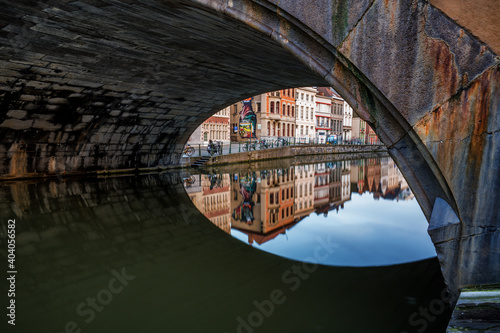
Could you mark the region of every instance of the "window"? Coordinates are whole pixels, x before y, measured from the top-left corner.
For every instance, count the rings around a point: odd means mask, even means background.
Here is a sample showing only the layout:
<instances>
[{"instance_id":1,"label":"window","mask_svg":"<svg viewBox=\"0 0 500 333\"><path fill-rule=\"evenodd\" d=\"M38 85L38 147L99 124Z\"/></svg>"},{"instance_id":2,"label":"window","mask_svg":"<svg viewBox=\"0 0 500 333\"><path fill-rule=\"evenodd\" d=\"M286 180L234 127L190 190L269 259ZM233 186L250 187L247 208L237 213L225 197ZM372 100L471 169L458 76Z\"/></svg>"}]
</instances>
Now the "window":
<instances>
[{"instance_id":1,"label":"window","mask_svg":"<svg viewBox=\"0 0 500 333\"><path fill-rule=\"evenodd\" d=\"M256 103L257 107L257 112L261 112L261 103L259 102Z\"/></svg>"},{"instance_id":2,"label":"window","mask_svg":"<svg viewBox=\"0 0 500 333\"><path fill-rule=\"evenodd\" d=\"M270 126L270 122L267 122L267 135L270 136L271 135Z\"/></svg>"},{"instance_id":3,"label":"window","mask_svg":"<svg viewBox=\"0 0 500 333\"><path fill-rule=\"evenodd\" d=\"M292 124L291 127L292 136L295 136L294 128L294 124Z\"/></svg>"},{"instance_id":4,"label":"window","mask_svg":"<svg viewBox=\"0 0 500 333\"><path fill-rule=\"evenodd\" d=\"M310 128L306 126L306 135L310 134L308 132L308 128Z\"/></svg>"},{"instance_id":5,"label":"window","mask_svg":"<svg viewBox=\"0 0 500 333\"><path fill-rule=\"evenodd\" d=\"M290 113L291 109L289 104L287 107L287 116L290 116Z\"/></svg>"},{"instance_id":6,"label":"window","mask_svg":"<svg viewBox=\"0 0 500 333\"><path fill-rule=\"evenodd\" d=\"M292 106L292 112L291 116L294 117L295 117L294 113L295 109L294 111L294 106Z\"/></svg>"},{"instance_id":7,"label":"window","mask_svg":"<svg viewBox=\"0 0 500 333\"><path fill-rule=\"evenodd\" d=\"M276 102L276 113L279 114L280 113L279 110L279 102Z\"/></svg>"},{"instance_id":8,"label":"window","mask_svg":"<svg viewBox=\"0 0 500 333\"><path fill-rule=\"evenodd\" d=\"M208 132L204 132L203 136L203 140L206 141L208 141Z\"/></svg>"},{"instance_id":9,"label":"window","mask_svg":"<svg viewBox=\"0 0 500 333\"><path fill-rule=\"evenodd\" d=\"M282 108L282 114L285 115L286 111L286 104L283 103Z\"/></svg>"},{"instance_id":10,"label":"window","mask_svg":"<svg viewBox=\"0 0 500 333\"><path fill-rule=\"evenodd\" d=\"M270 103L270 113L274 113L274 104L275 104L272 100Z\"/></svg>"},{"instance_id":11,"label":"window","mask_svg":"<svg viewBox=\"0 0 500 333\"><path fill-rule=\"evenodd\" d=\"M300 135L303 135L304 131L304 127L305 126L301 125L300 130Z\"/></svg>"}]
</instances>

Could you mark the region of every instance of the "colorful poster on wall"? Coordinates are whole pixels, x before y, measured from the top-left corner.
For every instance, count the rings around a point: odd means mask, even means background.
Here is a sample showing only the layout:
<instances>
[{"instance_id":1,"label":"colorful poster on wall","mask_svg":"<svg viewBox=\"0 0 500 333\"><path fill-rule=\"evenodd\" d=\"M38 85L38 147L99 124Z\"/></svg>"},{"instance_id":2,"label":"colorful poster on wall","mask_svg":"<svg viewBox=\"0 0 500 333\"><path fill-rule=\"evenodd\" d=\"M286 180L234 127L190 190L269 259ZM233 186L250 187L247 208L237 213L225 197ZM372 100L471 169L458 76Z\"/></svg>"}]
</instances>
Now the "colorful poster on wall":
<instances>
[{"instance_id":1,"label":"colorful poster on wall","mask_svg":"<svg viewBox=\"0 0 500 333\"><path fill-rule=\"evenodd\" d=\"M256 115L253 111L252 106L252 97L247 99L243 100L243 107L240 113L239 126L240 137L245 138L256 138L256 125L257 119Z\"/></svg>"},{"instance_id":2,"label":"colorful poster on wall","mask_svg":"<svg viewBox=\"0 0 500 333\"><path fill-rule=\"evenodd\" d=\"M242 196L242 201L240 205L233 210L232 217L235 221L246 223L248 225L252 225L254 221L254 214L253 209L255 205L253 201L253 196L256 190L256 176L254 172L246 174L239 177L240 181L240 192Z\"/></svg>"}]
</instances>

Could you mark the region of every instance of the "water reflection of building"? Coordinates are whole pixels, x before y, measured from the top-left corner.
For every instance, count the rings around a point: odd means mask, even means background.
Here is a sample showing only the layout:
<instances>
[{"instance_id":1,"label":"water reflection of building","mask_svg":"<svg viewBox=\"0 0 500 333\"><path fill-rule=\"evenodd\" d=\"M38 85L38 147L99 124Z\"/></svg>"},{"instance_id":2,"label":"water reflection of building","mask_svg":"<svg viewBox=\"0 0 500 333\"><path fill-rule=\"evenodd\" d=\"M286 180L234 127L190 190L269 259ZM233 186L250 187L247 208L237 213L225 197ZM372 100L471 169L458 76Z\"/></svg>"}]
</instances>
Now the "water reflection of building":
<instances>
[{"instance_id":1,"label":"water reflection of building","mask_svg":"<svg viewBox=\"0 0 500 333\"><path fill-rule=\"evenodd\" d=\"M316 212L319 213L322 209L322 207L329 205L330 191L329 192L330 182L330 175L328 171L325 163L314 164L315 175L314 173L315 178L314 189L314 207Z\"/></svg>"},{"instance_id":2,"label":"water reflection of building","mask_svg":"<svg viewBox=\"0 0 500 333\"><path fill-rule=\"evenodd\" d=\"M340 161L325 163L324 168L320 165L315 174L315 213L327 216L329 211L335 210L338 212L340 208L343 208L346 201L350 200L350 163L347 161ZM327 184L325 187L325 181Z\"/></svg>"},{"instance_id":3,"label":"water reflection of building","mask_svg":"<svg viewBox=\"0 0 500 333\"><path fill-rule=\"evenodd\" d=\"M196 182L185 188L190 198L200 212L218 227L228 233L230 233L231 226L230 213L230 182L228 174L218 175L213 174L209 175L197 175L192 177Z\"/></svg>"},{"instance_id":4,"label":"water reflection of building","mask_svg":"<svg viewBox=\"0 0 500 333\"><path fill-rule=\"evenodd\" d=\"M384 199L399 200L409 200L414 197L410 190L406 181L401 172L395 163L391 158L386 157L381 159L381 184L380 189L381 195Z\"/></svg>"},{"instance_id":5,"label":"water reflection of building","mask_svg":"<svg viewBox=\"0 0 500 333\"><path fill-rule=\"evenodd\" d=\"M365 174L366 178L365 185L365 190L373 194L375 199L379 197L380 187L381 171L380 158L372 158L366 160L366 170Z\"/></svg>"},{"instance_id":6,"label":"water reflection of building","mask_svg":"<svg viewBox=\"0 0 500 333\"><path fill-rule=\"evenodd\" d=\"M194 182L185 183L185 189L189 197L195 206L199 211L203 213L203 193L201 183L201 177L203 177L203 175L198 175L194 176L186 177L186 181L190 180L188 181L194 180Z\"/></svg>"},{"instance_id":7,"label":"water reflection of building","mask_svg":"<svg viewBox=\"0 0 500 333\"><path fill-rule=\"evenodd\" d=\"M296 193L295 202L295 219L299 220L308 215L314 211L314 191L313 191L315 180L315 174L313 165L301 165L295 167L295 195Z\"/></svg>"},{"instance_id":8,"label":"water reflection of building","mask_svg":"<svg viewBox=\"0 0 500 333\"><path fill-rule=\"evenodd\" d=\"M327 166L330 178L329 187L329 202L330 206L334 205L337 207L342 204L342 168L341 166L342 162L335 162L333 163L328 163Z\"/></svg>"},{"instance_id":9,"label":"water reflection of building","mask_svg":"<svg viewBox=\"0 0 500 333\"><path fill-rule=\"evenodd\" d=\"M379 158L356 161L351 164L350 172L351 190L360 194L367 193L371 193L375 199L383 198L390 200L409 200L414 197L407 183L399 169L392 159L388 157Z\"/></svg>"},{"instance_id":10,"label":"water reflection of building","mask_svg":"<svg viewBox=\"0 0 500 333\"><path fill-rule=\"evenodd\" d=\"M308 165L302 165L281 169L250 172L228 175L198 175L195 182L190 184L186 189L191 199L199 210L217 226L230 234L231 227L246 234L251 245L255 242L262 244L284 233L313 212L326 216L333 210L338 212L351 197L351 192L370 193L375 199L404 200L412 199L413 195L397 166L390 158L373 158L364 160L328 162Z\"/></svg>"},{"instance_id":11,"label":"water reflection of building","mask_svg":"<svg viewBox=\"0 0 500 333\"><path fill-rule=\"evenodd\" d=\"M351 167L351 161L342 161L342 202L345 202L351 199L351 179L350 181L351 173L350 171Z\"/></svg>"},{"instance_id":12,"label":"water reflection of building","mask_svg":"<svg viewBox=\"0 0 500 333\"><path fill-rule=\"evenodd\" d=\"M231 219L232 227L248 235L248 241L251 245L254 241L260 244L264 243L272 239L292 226L295 220L294 215L295 194L294 187L294 166L290 168L233 175L231 185L231 208L232 212Z\"/></svg>"}]
</instances>

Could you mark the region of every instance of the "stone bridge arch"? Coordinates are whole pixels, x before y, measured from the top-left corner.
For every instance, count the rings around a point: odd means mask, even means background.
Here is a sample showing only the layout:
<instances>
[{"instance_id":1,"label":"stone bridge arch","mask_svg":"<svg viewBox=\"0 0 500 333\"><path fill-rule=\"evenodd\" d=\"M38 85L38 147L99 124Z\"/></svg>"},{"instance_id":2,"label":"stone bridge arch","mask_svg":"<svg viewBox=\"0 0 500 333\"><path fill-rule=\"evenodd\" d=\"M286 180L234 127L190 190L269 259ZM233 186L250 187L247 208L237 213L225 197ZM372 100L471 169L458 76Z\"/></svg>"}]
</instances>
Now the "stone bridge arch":
<instances>
[{"instance_id":1,"label":"stone bridge arch","mask_svg":"<svg viewBox=\"0 0 500 333\"><path fill-rule=\"evenodd\" d=\"M115 169L145 168L175 164L179 159L182 146L194 129L214 112L245 97L282 88L315 85L332 85L377 132L408 179L427 217L436 222L445 216L445 225L434 224L434 242L450 253L447 261L455 267L476 250L475 242L499 244L498 196L494 191L499 189L499 71L498 42L466 21L463 27L427 1L253 1L249 0L135 1L51 1L45 2L3 1L4 14L0 18L1 34L0 174L6 178ZM469 261L468 271L454 282L459 285L488 283L498 271L498 252ZM480 278L473 277L473 271L490 267ZM447 1L435 1L445 11ZM438 198L439 210L432 211Z\"/></svg>"}]
</instances>

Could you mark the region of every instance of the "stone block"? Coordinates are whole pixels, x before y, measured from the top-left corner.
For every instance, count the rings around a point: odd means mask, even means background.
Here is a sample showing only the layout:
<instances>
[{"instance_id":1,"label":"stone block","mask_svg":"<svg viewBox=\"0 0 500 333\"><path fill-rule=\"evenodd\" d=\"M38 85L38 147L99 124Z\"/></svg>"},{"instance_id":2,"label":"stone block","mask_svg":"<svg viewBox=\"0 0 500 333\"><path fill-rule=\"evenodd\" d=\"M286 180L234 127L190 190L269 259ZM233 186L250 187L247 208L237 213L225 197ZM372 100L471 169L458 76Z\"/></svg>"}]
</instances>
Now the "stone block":
<instances>
[{"instance_id":1,"label":"stone block","mask_svg":"<svg viewBox=\"0 0 500 333\"><path fill-rule=\"evenodd\" d=\"M38 89L48 89L51 85L51 83L38 81L30 81L26 83L27 88L28 87L30 87Z\"/></svg>"},{"instance_id":2,"label":"stone block","mask_svg":"<svg viewBox=\"0 0 500 333\"><path fill-rule=\"evenodd\" d=\"M82 117L81 121L84 123L89 123L93 121L95 117L96 116L90 115L82 115Z\"/></svg>"},{"instance_id":3,"label":"stone block","mask_svg":"<svg viewBox=\"0 0 500 333\"><path fill-rule=\"evenodd\" d=\"M62 124L55 124L47 121L45 120L37 119L35 120L34 121L32 127L35 128L41 129L47 131L53 131L58 130L62 128Z\"/></svg>"},{"instance_id":4,"label":"stone block","mask_svg":"<svg viewBox=\"0 0 500 333\"><path fill-rule=\"evenodd\" d=\"M48 99L48 103L53 104L60 104L62 105L67 104L69 103L68 99L64 98L56 97L57 98L52 98Z\"/></svg>"},{"instance_id":5,"label":"stone block","mask_svg":"<svg viewBox=\"0 0 500 333\"><path fill-rule=\"evenodd\" d=\"M0 124L0 127L4 127L16 130L24 130L26 129L31 128L34 122L33 120L27 120L11 119L7 119Z\"/></svg>"},{"instance_id":6,"label":"stone block","mask_svg":"<svg viewBox=\"0 0 500 333\"><path fill-rule=\"evenodd\" d=\"M22 110L9 110L7 113L7 117L18 119L22 119L26 117L27 113L26 111Z\"/></svg>"},{"instance_id":7,"label":"stone block","mask_svg":"<svg viewBox=\"0 0 500 333\"><path fill-rule=\"evenodd\" d=\"M103 84L98 82L87 81L76 79L72 79L68 81L67 84L74 86L80 87L91 88L95 89L99 88L103 86Z\"/></svg>"},{"instance_id":8,"label":"stone block","mask_svg":"<svg viewBox=\"0 0 500 333\"><path fill-rule=\"evenodd\" d=\"M436 198L429 223L428 232L434 244L437 244L453 240L460 238L461 226L460 220L455 212L447 202L441 198Z\"/></svg>"}]
</instances>

